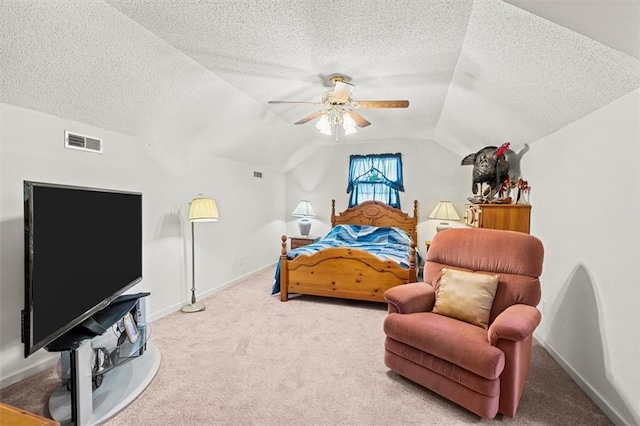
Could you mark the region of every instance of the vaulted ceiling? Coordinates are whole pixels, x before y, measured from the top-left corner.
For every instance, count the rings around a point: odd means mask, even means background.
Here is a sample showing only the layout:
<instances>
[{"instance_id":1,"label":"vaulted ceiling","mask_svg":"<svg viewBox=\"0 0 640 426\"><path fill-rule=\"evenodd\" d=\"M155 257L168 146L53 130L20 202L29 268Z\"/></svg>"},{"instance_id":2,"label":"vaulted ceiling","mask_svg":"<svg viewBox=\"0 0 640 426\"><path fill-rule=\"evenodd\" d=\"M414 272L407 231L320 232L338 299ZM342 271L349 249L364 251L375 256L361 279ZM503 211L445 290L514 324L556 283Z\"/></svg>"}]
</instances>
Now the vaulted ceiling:
<instances>
[{"instance_id":1,"label":"vaulted ceiling","mask_svg":"<svg viewBox=\"0 0 640 426\"><path fill-rule=\"evenodd\" d=\"M2 3L2 101L145 139L173 151L197 155L207 152L227 158L286 171L324 145L372 142L397 143L434 141L462 156L486 146L510 141L516 151L640 87L639 33L640 3L636 0L608 3L573 0L556 3L513 0L353 0L345 3L331 0L181 1L115 0L79 2L28 0ZM313 121L299 126L292 124L319 109L313 104L268 104L269 99L319 102L332 74L344 74L355 87L352 94L355 100L409 99L408 109L366 109L358 111L373 124L352 135L336 138L318 134Z\"/></svg>"}]
</instances>

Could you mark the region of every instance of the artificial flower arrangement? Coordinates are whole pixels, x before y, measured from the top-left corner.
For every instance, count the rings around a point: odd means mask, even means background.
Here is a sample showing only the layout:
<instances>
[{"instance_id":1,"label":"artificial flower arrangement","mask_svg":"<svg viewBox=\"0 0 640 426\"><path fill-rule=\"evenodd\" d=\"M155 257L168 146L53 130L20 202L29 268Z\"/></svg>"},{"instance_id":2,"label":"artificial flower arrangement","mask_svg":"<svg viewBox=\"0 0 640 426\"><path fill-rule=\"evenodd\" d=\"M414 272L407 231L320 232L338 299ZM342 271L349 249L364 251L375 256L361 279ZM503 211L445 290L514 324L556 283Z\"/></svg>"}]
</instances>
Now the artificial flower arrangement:
<instances>
[{"instance_id":1,"label":"artificial flower arrangement","mask_svg":"<svg viewBox=\"0 0 640 426\"><path fill-rule=\"evenodd\" d=\"M530 187L527 181L521 178L516 179L511 177L507 176L504 181L499 191L499 195L506 200L507 198L511 200L513 199L511 193L517 190L515 198L515 203L521 203L528 204L528 196L530 189Z\"/></svg>"}]
</instances>

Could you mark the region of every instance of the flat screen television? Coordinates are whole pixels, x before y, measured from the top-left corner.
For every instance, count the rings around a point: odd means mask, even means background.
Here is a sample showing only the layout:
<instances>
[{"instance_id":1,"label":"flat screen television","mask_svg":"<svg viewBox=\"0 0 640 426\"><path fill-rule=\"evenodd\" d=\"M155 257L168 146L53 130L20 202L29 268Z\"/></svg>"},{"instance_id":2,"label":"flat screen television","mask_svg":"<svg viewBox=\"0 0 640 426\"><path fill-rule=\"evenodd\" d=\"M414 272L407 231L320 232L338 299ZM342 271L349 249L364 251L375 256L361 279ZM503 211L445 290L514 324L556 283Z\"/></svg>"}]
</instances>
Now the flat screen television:
<instances>
[{"instance_id":1,"label":"flat screen television","mask_svg":"<svg viewBox=\"0 0 640 426\"><path fill-rule=\"evenodd\" d=\"M25 296L22 317L22 338L25 348L25 358L54 341L76 326L107 306L117 297L142 279L142 193L28 181L24 181Z\"/></svg>"}]
</instances>

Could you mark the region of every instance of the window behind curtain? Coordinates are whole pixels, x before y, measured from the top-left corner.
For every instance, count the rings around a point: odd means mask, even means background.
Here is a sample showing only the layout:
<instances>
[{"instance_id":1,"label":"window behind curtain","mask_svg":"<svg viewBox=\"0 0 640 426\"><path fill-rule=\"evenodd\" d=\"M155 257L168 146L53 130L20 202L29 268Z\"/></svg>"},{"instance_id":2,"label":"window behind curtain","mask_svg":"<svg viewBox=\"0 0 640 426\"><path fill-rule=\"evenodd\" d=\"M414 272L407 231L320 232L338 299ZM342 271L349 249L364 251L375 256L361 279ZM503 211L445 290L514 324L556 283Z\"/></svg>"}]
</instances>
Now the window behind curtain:
<instances>
[{"instance_id":1,"label":"window behind curtain","mask_svg":"<svg viewBox=\"0 0 640 426\"><path fill-rule=\"evenodd\" d=\"M400 203L399 192L404 190L403 181L402 162L401 153L391 154L351 155L350 160L348 183L347 191L350 195L349 202L349 207L352 207L364 201L371 200L381 201L393 207L400 209Z\"/></svg>"}]
</instances>

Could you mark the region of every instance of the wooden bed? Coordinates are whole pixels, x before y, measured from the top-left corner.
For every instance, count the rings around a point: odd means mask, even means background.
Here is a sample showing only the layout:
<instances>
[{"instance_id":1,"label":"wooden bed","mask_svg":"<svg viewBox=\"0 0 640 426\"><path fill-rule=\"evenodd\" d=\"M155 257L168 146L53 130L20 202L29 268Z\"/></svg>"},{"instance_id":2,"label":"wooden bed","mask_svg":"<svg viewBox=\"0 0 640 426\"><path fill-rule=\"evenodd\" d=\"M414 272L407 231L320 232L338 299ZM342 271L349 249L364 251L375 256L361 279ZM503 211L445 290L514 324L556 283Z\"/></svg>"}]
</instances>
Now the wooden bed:
<instances>
[{"instance_id":1,"label":"wooden bed","mask_svg":"<svg viewBox=\"0 0 640 426\"><path fill-rule=\"evenodd\" d=\"M418 202L414 201L413 217L384 203L373 201L367 201L335 215L335 200L332 200L332 227L342 224L350 224L369 225L381 227L398 227L404 229L412 238L410 258L410 268L403 268L394 261L381 259L372 254L356 249L341 247L324 249L312 255L300 255L290 261L287 257L287 237L282 235L282 248L280 260L280 289L281 301L287 301L291 293L371 301L384 302L383 293L388 289L395 286L416 281L416 263L415 250L417 238Z\"/></svg>"}]
</instances>

